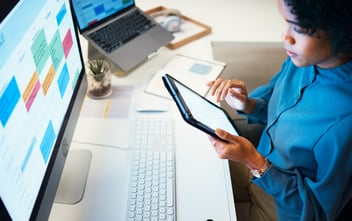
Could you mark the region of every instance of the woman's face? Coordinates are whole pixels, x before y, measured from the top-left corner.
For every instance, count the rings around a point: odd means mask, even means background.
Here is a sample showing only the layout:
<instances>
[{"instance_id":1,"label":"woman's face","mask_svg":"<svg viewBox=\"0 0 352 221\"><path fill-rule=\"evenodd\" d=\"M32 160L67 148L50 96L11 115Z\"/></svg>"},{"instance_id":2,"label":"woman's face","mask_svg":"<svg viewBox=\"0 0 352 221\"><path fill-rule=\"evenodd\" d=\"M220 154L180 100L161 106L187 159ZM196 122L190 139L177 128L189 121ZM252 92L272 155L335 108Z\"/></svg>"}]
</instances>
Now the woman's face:
<instances>
[{"instance_id":1,"label":"woman's face","mask_svg":"<svg viewBox=\"0 0 352 221\"><path fill-rule=\"evenodd\" d=\"M294 15L290 12L291 8L286 5L283 0L278 0L278 7L281 14L286 22L286 28L283 33L282 38L284 45L285 49L287 52L288 56L290 56L292 61L296 66L300 67L312 65L317 65L322 68L330 68L335 67L345 62L340 58L333 54L333 50L331 42L326 33L320 30L313 34L309 35L305 29L297 25L297 20Z\"/></svg>"}]
</instances>

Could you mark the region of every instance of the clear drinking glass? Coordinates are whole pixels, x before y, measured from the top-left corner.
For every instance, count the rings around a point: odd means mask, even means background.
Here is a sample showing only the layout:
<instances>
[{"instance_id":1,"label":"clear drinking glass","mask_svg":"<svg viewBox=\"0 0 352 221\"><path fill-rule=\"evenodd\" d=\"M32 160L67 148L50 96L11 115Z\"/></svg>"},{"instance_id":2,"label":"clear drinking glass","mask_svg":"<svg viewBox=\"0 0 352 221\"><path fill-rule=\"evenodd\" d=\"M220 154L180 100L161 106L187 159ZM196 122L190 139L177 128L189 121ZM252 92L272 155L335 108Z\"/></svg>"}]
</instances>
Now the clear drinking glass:
<instances>
[{"instance_id":1,"label":"clear drinking glass","mask_svg":"<svg viewBox=\"0 0 352 221\"><path fill-rule=\"evenodd\" d=\"M87 94L89 97L97 99L98 98L104 98L110 95L111 95L112 91L111 80L111 73L110 66L108 62L103 60L91 60L87 62L87 64L86 73L88 85Z\"/></svg>"}]
</instances>

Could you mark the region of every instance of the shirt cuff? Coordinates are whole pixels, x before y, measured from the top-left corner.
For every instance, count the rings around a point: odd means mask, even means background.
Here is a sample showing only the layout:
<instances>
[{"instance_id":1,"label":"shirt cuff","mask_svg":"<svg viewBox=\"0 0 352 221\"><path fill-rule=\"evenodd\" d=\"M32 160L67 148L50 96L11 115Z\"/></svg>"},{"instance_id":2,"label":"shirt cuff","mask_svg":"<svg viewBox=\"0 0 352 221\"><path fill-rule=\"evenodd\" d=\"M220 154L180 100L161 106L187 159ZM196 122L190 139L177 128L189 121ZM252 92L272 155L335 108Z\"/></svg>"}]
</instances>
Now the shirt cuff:
<instances>
[{"instance_id":1,"label":"shirt cuff","mask_svg":"<svg viewBox=\"0 0 352 221\"><path fill-rule=\"evenodd\" d=\"M256 103L255 110L251 113L247 114L241 111L237 111L238 114L246 117L248 123L257 123L266 124L267 116L267 103L265 100L258 98L250 98L255 100L255 105Z\"/></svg>"}]
</instances>

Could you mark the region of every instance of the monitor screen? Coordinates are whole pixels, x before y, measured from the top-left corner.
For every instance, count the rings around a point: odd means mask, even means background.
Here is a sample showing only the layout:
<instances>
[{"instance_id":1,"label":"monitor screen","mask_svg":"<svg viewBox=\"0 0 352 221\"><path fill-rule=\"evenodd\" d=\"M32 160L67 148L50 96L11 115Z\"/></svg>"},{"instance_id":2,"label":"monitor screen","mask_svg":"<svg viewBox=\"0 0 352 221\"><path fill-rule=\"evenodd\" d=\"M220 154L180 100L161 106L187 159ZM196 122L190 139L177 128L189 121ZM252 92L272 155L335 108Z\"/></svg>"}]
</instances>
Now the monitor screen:
<instances>
[{"instance_id":1,"label":"monitor screen","mask_svg":"<svg viewBox=\"0 0 352 221\"><path fill-rule=\"evenodd\" d=\"M1 6L0 41L0 195L0 220L47 220L50 212L75 127L86 90L86 84L84 76L84 67L77 35L72 18L70 5L68 0L16 0Z\"/></svg>"}]
</instances>

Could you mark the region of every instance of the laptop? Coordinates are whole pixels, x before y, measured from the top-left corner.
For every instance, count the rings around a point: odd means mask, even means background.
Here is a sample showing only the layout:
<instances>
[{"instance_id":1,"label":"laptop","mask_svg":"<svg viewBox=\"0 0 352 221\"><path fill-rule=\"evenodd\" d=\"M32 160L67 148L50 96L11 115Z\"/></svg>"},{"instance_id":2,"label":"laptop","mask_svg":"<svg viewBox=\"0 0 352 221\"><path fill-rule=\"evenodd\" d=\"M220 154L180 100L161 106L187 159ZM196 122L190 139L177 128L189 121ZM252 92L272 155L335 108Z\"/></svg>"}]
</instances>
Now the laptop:
<instances>
[{"instance_id":1,"label":"laptop","mask_svg":"<svg viewBox=\"0 0 352 221\"><path fill-rule=\"evenodd\" d=\"M155 52L161 47L166 45L173 40L174 36L148 15L135 5L135 0L71 0L72 9L80 34L84 36L90 45L119 68L122 72L129 72L147 59L149 55Z\"/></svg>"}]
</instances>

